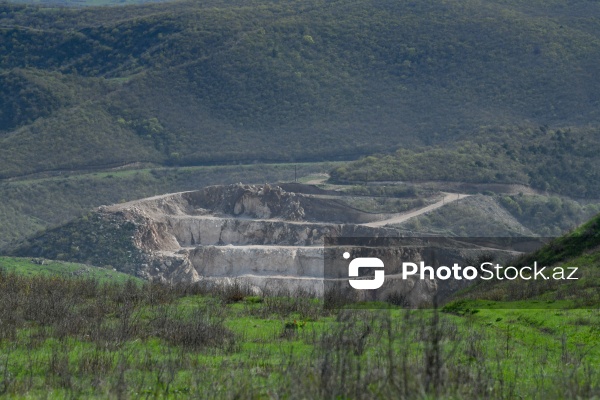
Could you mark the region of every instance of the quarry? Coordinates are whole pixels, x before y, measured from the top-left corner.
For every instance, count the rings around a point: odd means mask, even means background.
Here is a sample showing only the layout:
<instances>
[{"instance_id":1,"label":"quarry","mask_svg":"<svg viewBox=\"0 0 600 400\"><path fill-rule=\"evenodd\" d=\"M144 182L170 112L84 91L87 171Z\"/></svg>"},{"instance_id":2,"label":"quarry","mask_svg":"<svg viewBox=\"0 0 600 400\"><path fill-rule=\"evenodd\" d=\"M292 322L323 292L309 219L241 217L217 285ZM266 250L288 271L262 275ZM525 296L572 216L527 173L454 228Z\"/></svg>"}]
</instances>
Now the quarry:
<instances>
[{"instance_id":1,"label":"quarry","mask_svg":"<svg viewBox=\"0 0 600 400\"><path fill-rule=\"evenodd\" d=\"M344 203L342 194L296 183L271 185L248 185L240 184L211 186L194 191L167 194L124 203L100 207L81 218L32 238L15 251L16 255L71 260L111 268L149 280L168 282L227 284L242 282L258 293L284 291L309 293L320 297L324 296L324 244L326 238L382 238L403 236L401 232L385 225L387 221L395 221L399 216L365 212ZM385 297L402 297L405 305L415 307L430 302L437 293L457 290L433 279L420 279L416 276L401 280L399 268L386 270ZM419 261L423 256L421 247L415 246L380 251L379 257L384 260L409 259ZM347 261L340 256L336 262L341 272L331 279L347 279ZM452 244L444 252L457 254L468 250ZM371 297L365 291L363 300L385 300Z\"/></svg>"}]
</instances>

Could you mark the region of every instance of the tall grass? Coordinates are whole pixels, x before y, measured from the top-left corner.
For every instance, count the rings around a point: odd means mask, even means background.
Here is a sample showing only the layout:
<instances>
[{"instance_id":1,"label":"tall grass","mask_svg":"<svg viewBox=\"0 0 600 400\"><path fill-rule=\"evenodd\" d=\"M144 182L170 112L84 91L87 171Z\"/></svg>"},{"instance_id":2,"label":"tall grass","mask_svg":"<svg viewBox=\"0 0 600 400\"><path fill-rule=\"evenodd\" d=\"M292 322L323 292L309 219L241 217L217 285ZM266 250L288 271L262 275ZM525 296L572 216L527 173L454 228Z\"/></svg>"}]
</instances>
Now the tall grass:
<instances>
[{"instance_id":1,"label":"tall grass","mask_svg":"<svg viewBox=\"0 0 600 400\"><path fill-rule=\"evenodd\" d=\"M433 310L327 310L308 293L286 293L278 291L257 297L245 285L235 284L227 287L191 285L167 285L156 283L101 283L88 279L28 277L0 271L0 393L17 397L75 398L92 396L102 398L282 398L295 399L318 398L362 399L373 398L587 398L600 395L600 376L589 348L573 347L565 334L559 335L556 348L525 348L518 330L490 330L481 325L473 315L458 317ZM578 317L572 321L579 327L587 327L599 318L594 314L593 319Z\"/></svg>"}]
</instances>

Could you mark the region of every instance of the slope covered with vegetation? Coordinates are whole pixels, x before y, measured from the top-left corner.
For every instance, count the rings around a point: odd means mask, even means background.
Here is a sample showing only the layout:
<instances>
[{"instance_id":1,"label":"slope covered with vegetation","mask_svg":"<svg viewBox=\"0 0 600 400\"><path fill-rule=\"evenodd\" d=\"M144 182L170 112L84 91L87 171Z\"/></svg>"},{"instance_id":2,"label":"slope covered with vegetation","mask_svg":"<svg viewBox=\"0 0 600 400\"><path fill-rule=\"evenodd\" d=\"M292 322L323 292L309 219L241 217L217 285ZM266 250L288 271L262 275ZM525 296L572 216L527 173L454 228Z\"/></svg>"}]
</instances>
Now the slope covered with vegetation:
<instances>
[{"instance_id":1,"label":"slope covered with vegetation","mask_svg":"<svg viewBox=\"0 0 600 400\"><path fill-rule=\"evenodd\" d=\"M107 282L79 278L27 276L0 270L0 362L0 393L13 397L43 397L56 400L68 397L121 398L153 397L158 398L202 397L220 399L282 397L291 399L370 398L376 397L413 399L430 398L592 398L600 394L598 364L600 352L597 346L598 313L590 310L519 310L485 309L460 315L429 310L330 310L304 293L253 294L241 284L221 290L197 286L168 286L155 283Z\"/></svg>"},{"instance_id":2,"label":"slope covered with vegetation","mask_svg":"<svg viewBox=\"0 0 600 400\"><path fill-rule=\"evenodd\" d=\"M597 309L600 299L600 215L597 215L584 224L568 233L552 240L536 251L518 257L510 264L517 268L530 267L522 275L534 277L533 269L536 264L538 271L545 268L543 274L546 278L540 275L535 279L497 280L479 281L457 297L471 299L474 303L460 303L460 308L481 306L482 300L486 308L494 307L488 300L501 302L496 306L507 308L522 308L535 303L534 308L584 308ZM567 271L563 279L552 279L558 268Z\"/></svg>"},{"instance_id":3,"label":"slope covered with vegetation","mask_svg":"<svg viewBox=\"0 0 600 400\"><path fill-rule=\"evenodd\" d=\"M78 278L95 280L101 283L113 282L114 283L123 283L130 281L141 284L142 280L131 275L116 271L112 269L100 268L93 266L82 264L34 258L0 257L0 271L5 274L16 274L29 277L50 279L57 278Z\"/></svg>"},{"instance_id":4,"label":"slope covered with vegetation","mask_svg":"<svg viewBox=\"0 0 600 400\"><path fill-rule=\"evenodd\" d=\"M587 253L597 253L600 245L600 215L598 215L588 221L580 227L565 235L554 240L545 247L526 257L523 261L538 260L541 264L548 265L552 265L579 257Z\"/></svg>"},{"instance_id":5,"label":"slope covered with vegetation","mask_svg":"<svg viewBox=\"0 0 600 400\"><path fill-rule=\"evenodd\" d=\"M106 8L71 9L0 4L0 106L0 178L42 171L110 166L142 161L166 164L191 164L240 161L335 159L416 146L441 145L480 136L480 126L537 127L541 125L574 127L566 141L575 140L574 149L587 145L597 126L600 82L596 73L600 51L599 3L585 0L566 2L471 1L456 3L429 1L409 2L387 1L233 1L215 0L199 2L180 2ZM540 171L521 170L518 162L498 180L543 181L556 188L547 178L527 177ZM561 162L548 175L567 166L574 171L596 163L595 156ZM555 151L542 140L534 139L535 152ZM564 181L571 178L568 171L554 179ZM523 157L529 153L506 154L501 157ZM488 150L481 149L481 158L491 157ZM506 138L499 134L498 145L501 149Z\"/></svg>"},{"instance_id":6,"label":"slope covered with vegetation","mask_svg":"<svg viewBox=\"0 0 600 400\"><path fill-rule=\"evenodd\" d=\"M120 6L134 4L154 3L169 0L11 0L12 3L34 4L55 5L59 6L76 7L99 6Z\"/></svg>"},{"instance_id":7,"label":"slope covered with vegetation","mask_svg":"<svg viewBox=\"0 0 600 400\"><path fill-rule=\"evenodd\" d=\"M334 182L392 181L426 181L430 180L481 183L516 183L530 186L541 191L548 191L576 198L598 198L600 194L600 146L597 127L558 129L549 129L545 125L537 128L485 128L467 140L461 140L445 145L422 147L416 150L399 149L395 153L369 156L334 169L331 174Z\"/></svg>"}]
</instances>

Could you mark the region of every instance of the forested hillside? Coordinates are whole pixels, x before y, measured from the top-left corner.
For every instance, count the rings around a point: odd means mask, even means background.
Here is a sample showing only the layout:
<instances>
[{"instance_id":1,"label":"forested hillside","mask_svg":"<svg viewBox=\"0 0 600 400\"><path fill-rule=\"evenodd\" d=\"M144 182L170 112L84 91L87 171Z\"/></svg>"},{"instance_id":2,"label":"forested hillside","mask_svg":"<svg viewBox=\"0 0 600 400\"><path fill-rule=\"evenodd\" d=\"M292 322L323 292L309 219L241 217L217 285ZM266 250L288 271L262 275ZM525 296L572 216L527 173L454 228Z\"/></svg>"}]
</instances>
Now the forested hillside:
<instances>
[{"instance_id":1,"label":"forested hillside","mask_svg":"<svg viewBox=\"0 0 600 400\"><path fill-rule=\"evenodd\" d=\"M600 4L592 0L519 2L506 0L451 2L427 1L238 1L213 0L200 2L178 2L107 8L76 9L0 4L0 179L42 171L112 166L140 161L171 165L235 162L348 159L372 153L472 141L488 126L537 131L539 126L570 130L576 138L597 132L600 86L597 71L600 60ZM530 173L517 168L503 172L506 179L535 183ZM577 161L572 167L578 171L587 164Z\"/></svg>"},{"instance_id":2,"label":"forested hillside","mask_svg":"<svg viewBox=\"0 0 600 400\"><path fill-rule=\"evenodd\" d=\"M548 191L576 198L600 198L600 145L598 141L599 127L590 127L549 130L546 125L534 129L517 127L500 129L487 127L466 140L459 140L449 144L432 146L411 150L401 148L393 154L382 154L368 157L337 168L331 174L334 181L343 182L382 181L425 181L432 180L479 183L520 183L542 191Z\"/></svg>"}]
</instances>

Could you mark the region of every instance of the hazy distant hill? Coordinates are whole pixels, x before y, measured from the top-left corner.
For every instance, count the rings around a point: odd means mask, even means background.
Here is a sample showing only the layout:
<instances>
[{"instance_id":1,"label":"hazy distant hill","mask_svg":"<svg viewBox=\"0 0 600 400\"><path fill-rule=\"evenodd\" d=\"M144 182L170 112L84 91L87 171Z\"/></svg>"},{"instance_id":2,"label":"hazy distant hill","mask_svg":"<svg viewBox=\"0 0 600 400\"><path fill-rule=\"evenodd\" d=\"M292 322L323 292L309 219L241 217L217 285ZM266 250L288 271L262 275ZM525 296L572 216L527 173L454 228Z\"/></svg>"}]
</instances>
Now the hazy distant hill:
<instances>
[{"instance_id":1,"label":"hazy distant hill","mask_svg":"<svg viewBox=\"0 0 600 400\"><path fill-rule=\"evenodd\" d=\"M474 1L452 2L426 1L213 1L179 2L109 8L69 9L0 4L0 178L40 171L115 165L139 161L173 164L266 160L310 160L333 159L424 145L451 143L476 137L485 126L597 126L600 97L600 3L593 1Z\"/></svg>"}]
</instances>

